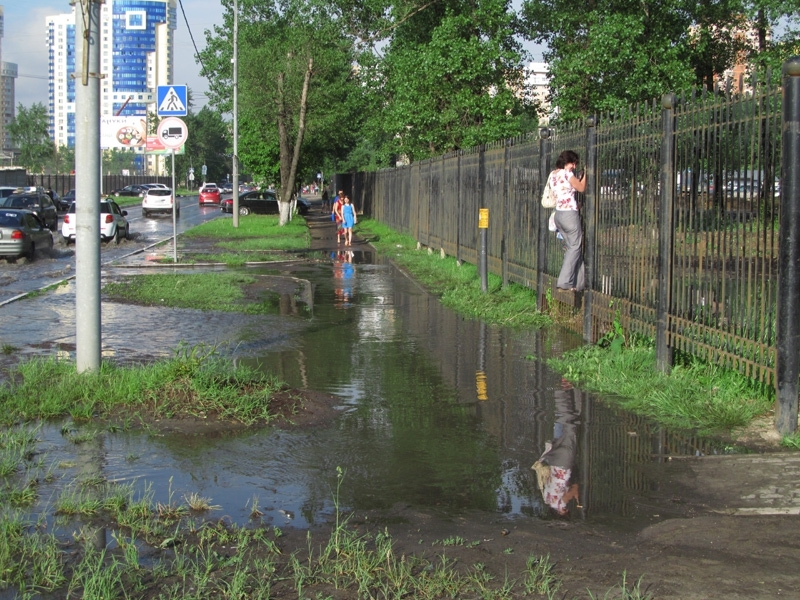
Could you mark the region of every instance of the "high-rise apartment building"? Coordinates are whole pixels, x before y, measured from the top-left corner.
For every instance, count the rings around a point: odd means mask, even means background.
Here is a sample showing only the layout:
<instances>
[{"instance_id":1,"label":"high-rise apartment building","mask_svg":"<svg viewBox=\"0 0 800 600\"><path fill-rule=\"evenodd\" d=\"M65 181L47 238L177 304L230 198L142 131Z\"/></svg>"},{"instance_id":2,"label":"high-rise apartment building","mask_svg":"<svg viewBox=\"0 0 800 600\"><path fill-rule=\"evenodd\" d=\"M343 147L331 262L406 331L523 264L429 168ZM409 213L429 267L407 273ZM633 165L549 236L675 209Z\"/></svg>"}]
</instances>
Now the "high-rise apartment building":
<instances>
[{"instance_id":1,"label":"high-rise apartment building","mask_svg":"<svg viewBox=\"0 0 800 600\"><path fill-rule=\"evenodd\" d=\"M172 84L173 44L176 22L176 0L108 0L101 6L100 63L102 73L100 102L102 115L145 115L149 111L155 114L156 86ZM80 11L80 3L75 3L72 13L47 17L47 37L49 49L49 107L51 136L57 145L75 146L75 90L80 81L73 78L77 53L75 34L76 11Z\"/></svg>"},{"instance_id":2,"label":"high-rise apartment building","mask_svg":"<svg viewBox=\"0 0 800 600\"><path fill-rule=\"evenodd\" d=\"M9 135L7 131L7 126L15 119L15 81L18 76L18 66L14 63L0 62L0 154L4 157L10 157L13 150Z\"/></svg>"}]
</instances>

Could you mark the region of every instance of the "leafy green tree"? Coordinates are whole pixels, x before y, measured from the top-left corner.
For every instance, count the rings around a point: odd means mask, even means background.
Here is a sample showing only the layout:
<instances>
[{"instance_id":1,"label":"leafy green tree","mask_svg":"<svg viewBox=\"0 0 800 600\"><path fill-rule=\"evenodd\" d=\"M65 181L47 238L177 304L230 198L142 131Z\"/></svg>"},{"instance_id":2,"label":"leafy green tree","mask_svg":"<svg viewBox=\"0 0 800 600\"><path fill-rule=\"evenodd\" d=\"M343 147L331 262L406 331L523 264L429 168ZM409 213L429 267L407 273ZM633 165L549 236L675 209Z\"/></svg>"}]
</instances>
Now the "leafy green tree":
<instances>
[{"instance_id":1,"label":"leafy green tree","mask_svg":"<svg viewBox=\"0 0 800 600\"><path fill-rule=\"evenodd\" d=\"M136 172L136 154L132 149L114 148L102 150L102 167L104 173L113 174L120 174L124 169L132 172Z\"/></svg>"},{"instance_id":2,"label":"leafy green tree","mask_svg":"<svg viewBox=\"0 0 800 600\"><path fill-rule=\"evenodd\" d=\"M680 0L596 0L577 9L565 0L527 0L523 3L522 14L530 39L548 45L544 57L549 66L550 74L551 101L561 119L575 119L594 112L618 109L636 102L657 97L666 91L685 89L693 82L687 43L692 20Z\"/></svg>"},{"instance_id":3,"label":"leafy green tree","mask_svg":"<svg viewBox=\"0 0 800 600\"><path fill-rule=\"evenodd\" d=\"M53 173L59 174L62 173L72 173L75 169L75 149L65 145L56 147L51 160L47 165L46 169Z\"/></svg>"},{"instance_id":4,"label":"leafy green tree","mask_svg":"<svg viewBox=\"0 0 800 600\"><path fill-rule=\"evenodd\" d=\"M340 152L349 145L352 130L358 127L358 115L352 112L352 94L358 95L353 69L354 55L353 40L342 31L347 21L336 17L340 14L336 6L324 0L309 2L298 0L265 0L240 4L239 39L239 157L244 168L260 180L277 180L281 210L281 223L287 222L290 215L290 205L300 173L309 173L318 167L319 156ZM211 102L222 110L230 110L232 16L229 10L224 25L216 28L214 34L207 33L208 43L201 57L206 70L213 74L210 92Z\"/></svg>"},{"instance_id":5,"label":"leafy green tree","mask_svg":"<svg viewBox=\"0 0 800 600\"><path fill-rule=\"evenodd\" d=\"M775 73L779 73L783 62L792 56L800 55L800 0L754 0L746 6L746 14L755 25L757 35L755 48L751 49L749 58L751 62L761 69L771 68Z\"/></svg>"},{"instance_id":6,"label":"leafy green tree","mask_svg":"<svg viewBox=\"0 0 800 600\"><path fill-rule=\"evenodd\" d=\"M384 58L366 82L376 96L372 131L384 133L381 142L389 157L402 156L415 160L519 134L519 114L533 108L525 93L524 72L524 54L518 41L515 15L506 0L445 0L416 7L416 12L400 5L393 7L397 16Z\"/></svg>"},{"instance_id":7,"label":"leafy green tree","mask_svg":"<svg viewBox=\"0 0 800 600\"><path fill-rule=\"evenodd\" d=\"M49 119L46 107L41 103L35 103L28 109L21 104L18 105L16 117L7 127L11 142L15 147L19 148L19 164L32 172L43 172L46 163L53 158L54 146L49 136L48 129Z\"/></svg>"},{"instance_id":8,"label":"leafy green tree","mask_svg":"<svg viewBox=\"0 0 800 600\"><path fill-rule=\"evenodd\" d=\"M699 3L680 0L594 0L577 12L566 0L524 0L521 15L529 38L549 46L544 56L550 67L551 99L561 118L571 119L597 112L619 109L634 103L658 97L664 93L701 85L712 88L725 72L736 64L749 61L752 66L780 67L780 63L800 49L797 33L791 30L776 39L770 35L779 22L796 22L800 4L797 0L703 0Z\"/></svg>"}]
</instances>

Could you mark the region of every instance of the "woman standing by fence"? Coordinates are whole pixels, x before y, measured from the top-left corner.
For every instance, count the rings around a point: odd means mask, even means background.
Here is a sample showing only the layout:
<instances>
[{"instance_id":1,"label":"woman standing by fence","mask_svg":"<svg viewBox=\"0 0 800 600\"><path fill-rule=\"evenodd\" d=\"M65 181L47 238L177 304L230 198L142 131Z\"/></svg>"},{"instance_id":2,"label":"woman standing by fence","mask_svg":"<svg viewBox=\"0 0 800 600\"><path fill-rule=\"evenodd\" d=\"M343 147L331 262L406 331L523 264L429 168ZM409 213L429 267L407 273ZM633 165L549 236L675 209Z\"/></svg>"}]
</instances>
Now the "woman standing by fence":
<instances>
[{"instance_id":1,"label":"woman standing by fence","mask_svg":"<svg viewBox=\"0 0 800 600\"><path fill-rule=\"evenodd\" d=\"M586 180L585 175L579 179L574 173L579 161L578 155L570 149L561 153L556 161L556 168L549 176L549 184L556 197L556 204L555 223L565 242L565 256L557 282L557 288L581 292L584 288L584 268L582 254L582 247L583 235L579 207L576 196L577 192L584 192L586 187Z\"/></svg>"}]
</instances>

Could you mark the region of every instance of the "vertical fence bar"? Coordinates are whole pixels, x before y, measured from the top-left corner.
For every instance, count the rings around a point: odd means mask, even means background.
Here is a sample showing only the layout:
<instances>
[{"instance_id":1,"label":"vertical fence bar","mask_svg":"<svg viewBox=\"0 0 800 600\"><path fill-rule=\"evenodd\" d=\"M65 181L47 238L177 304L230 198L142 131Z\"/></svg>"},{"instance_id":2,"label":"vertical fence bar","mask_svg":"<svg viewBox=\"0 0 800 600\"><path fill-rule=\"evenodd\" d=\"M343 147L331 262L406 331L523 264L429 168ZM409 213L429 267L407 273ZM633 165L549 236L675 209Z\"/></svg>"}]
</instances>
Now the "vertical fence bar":
<instances>
[{"instance_id":1,"label":"vertical fence bar","mask_svg":"<svg viewBox=\"0 0 800 600\"><path fill-rule=\"evenodd\" d=\"M777 396L775 410L775 427L781 435L788 435L797 429L798 407L798 363L800 348L800 260L800 56L794 56L783 64L783 116L781 172L780 235L777 320L777 351L776 370Z\"/></svg>"},{"instance_id":2,"label":"vertical fence bar","mask_svg":"<svg viewBox=\"0 0 800 600\"><path fill-rule=\"evenodd\" d=\"M460 265L462 260L461 245L462 241L461 230L462 221L461 216L463 209L461 195L462 197L461 170L461 161L463 150L458 150L457 157L456 194L456 211L455 215L456 223L456 258L459 265Z\"/></svg>"},{"instance_id":3,"label":"vertical fence bar","mask_svg":"<svg viewBox=\"0 0 800 600\"><path fill-rule=\"evenodd\" d=\"M671 305L673 251L673 228L675 189L674 179L675 167L675 117L674 113L676 101L675 94L665 94L662 98L662 139L660 183L660 195L661 205L659 235L659 266L656 338L656 357L657 369L666 373L671 365L671 349L667 344L668 315Z\"/></svg>"},{"instance_id":4,"label":"vertical fence bar","mask_svg":"<svg viewBox=\"0 0 800 600\"><path fill-rule=\"evenodd\" d=\"M550 172L551 151L552 143L550 139L550 130L544 127L540 132L540 158L539 177L540 185L533 200L536 206L535 214L539 215L537 237L538 246L537 251L537 283L538 309L541 311L545 309L545 300L544 277L547 267L547 238L549 213L541 205L540 199L548 176Z\"/></svg>"},{"instance_id":5,"label":"vertical fence bar","mask_svg":"<svg viewBox=\"0 0 800 600\"><path fill-rule=\"evenodd\" d=\"M583 255L584 253L584 272L585 284L583 314L583 335L584 341L590 343L594 342L592 325L593 319L592 304L596 267L596 252L597 204L596 185L597 153L597 117L589 117L586 121L586 151L585 168L586 186L584 194L585 207L584 212L584 225L585 229Z\"/></svg>"},{"instance_id":6,"label":"vertical fence bar","mask_svg":"<svg viewBox=\"0 0 800 600\"><path fill-rule=\"evenodd\" d=\"M509 240L508 240L510 228L509 222L511 218L510 211L510 179L511 161L510 157L511 151L511 140L506 138L504 146L503 171L502 218L501 257L501 272L502 286L507 287L509 282L508 271L509 252L508 249Z\"/></svg>"}]
</instances>

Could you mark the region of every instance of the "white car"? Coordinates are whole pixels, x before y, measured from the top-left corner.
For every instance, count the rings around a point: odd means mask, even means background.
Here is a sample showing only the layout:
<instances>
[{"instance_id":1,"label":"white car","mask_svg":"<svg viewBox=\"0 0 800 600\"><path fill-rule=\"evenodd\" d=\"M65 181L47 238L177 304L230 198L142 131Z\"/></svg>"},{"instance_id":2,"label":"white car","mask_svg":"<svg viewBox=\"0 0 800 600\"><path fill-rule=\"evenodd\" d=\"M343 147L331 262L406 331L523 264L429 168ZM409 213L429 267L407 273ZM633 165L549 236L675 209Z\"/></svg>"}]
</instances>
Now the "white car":
<instances>
[{"instance_id":1,"label":"white car","mask_svg":"<svg viewBox=\"0 0 800 600\"><path fill-rule=\"evenodd\" d=\"M176 201L171 189L167 188L149 188L144 196L142 204L142 214L145 218L155 213L172 214L173 208L173 202L175 202L175 213L177 218L180 214L180 202Z\"/></svg>"},{"instance_id":2,"label":"white car","mask_svg":"<svg viewBox=\"0 0 800 600\"><path fill-rule=\"evenodd\" d=\"M100 199L100 236L103 241L108 241L115 239L118 244L122 238L129 239L130 235L129 223L126 218L128 211L121 210L117 203L109 199ZM76 240L76 205L73 201L63 219L61 233L67 245Z\"/></svg>"}]
</instances>

